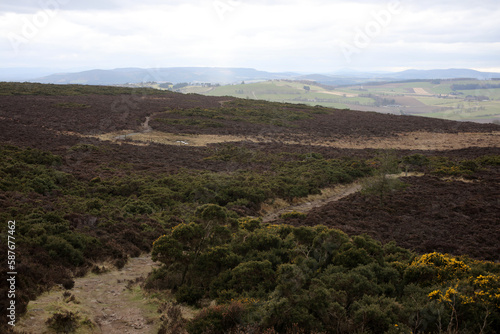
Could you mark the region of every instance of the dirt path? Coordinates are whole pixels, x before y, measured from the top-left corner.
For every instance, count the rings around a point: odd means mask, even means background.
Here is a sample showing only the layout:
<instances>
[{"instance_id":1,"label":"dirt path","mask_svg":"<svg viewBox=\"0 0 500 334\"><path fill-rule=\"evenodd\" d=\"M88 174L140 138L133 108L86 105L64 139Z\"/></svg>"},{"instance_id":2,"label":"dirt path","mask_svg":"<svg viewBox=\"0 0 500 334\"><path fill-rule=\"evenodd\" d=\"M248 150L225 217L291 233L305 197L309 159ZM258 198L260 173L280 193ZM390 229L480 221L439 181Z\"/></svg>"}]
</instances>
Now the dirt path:
<instances>
[{"instance_id":1,"label":"dirt path","mask_svg":"<svg viewBox=\"0 0 500 334\"><path fill-rule=\"evenodd\" d=\"M151 126L149 124L151 117L150 116L146 117L144 124L143 122L142 124L143 129L143 133L147 133L152 131L153 130Z\"/></svg>"},{"instance_id":2,"label":"dirt path","mask_svg":"<svg viewBox=\"0 0 500 334\"><path fill-rule=\"evenodd\" d=\"M363 179L346 185L340 185L330 188L322 189L322 195L311 195L304 199L298 199L302 202L293 204L289 204L277 209L272 208L267 210L262 217L263 217L263 222L270 222L279 218L281 214L288 212L296 211L306 213L315 208L323 206L329 203L337 201L357 192L361 191ZM411 176L423 176L423 173L412 173L414 172L407 173L403 172L399 174L391 174L386 176L390 178L395 178Z\"/></svg>"},{"instance_id":3,"label":"dirt path","mask_svg":"<svg viewBox=\"0 0 500 334\"><path fill-rule=\"evenodd\" d=\"M152 127L149 125L150 119L151 121L151 116L147 116L144 123L141 123L141 128L143 129L139 132L137 132L125 133L125 134L114 137L115 140L123 140L127 139L127 137L135 136L146 133L149 133L153 131Z\"/></svg>"},{"instance_id":4,"label":"dirt path","mask_svg":"<svg viewBox=\"0 0 500 334\"><path fill-rule=\"evenodd\" d=\"M156 306L149 303L143 296L136 282L145 278L155 265L148 254L140 257L130 259L127 265L119 271L115 269L99 275L92 274L85 277L76 279L74 288L67 291L72 294L65 297L63 288L57 288L41 296L36 300L29 303L27 312L16 325L15 332L19 333L23 331L29 333L45 333L47 329L46 321L53 313L68 311L79 314L79 327L78 333L97 333L110 334L141 333L157 333L157 319Z\"/></svg>"},{"instance_id":5,"label":"dirt path","mask_svg":"<svg viewBox=\"0 0 500 334\"><path fill-rule=\"evenodd\" d=\"M269 222L278 219L281 214L283 213L295 211L306 213L314 208L322 206L331 202L337 201L361 190L361 185L357 182L347 185L340 185L333 188L329 188L328 190L322 190L328 194L321 196L314 196L308 197L309 201L304 202L291 205L266 214L263 217L263 222Z\"/></svg>"}]
</instances>

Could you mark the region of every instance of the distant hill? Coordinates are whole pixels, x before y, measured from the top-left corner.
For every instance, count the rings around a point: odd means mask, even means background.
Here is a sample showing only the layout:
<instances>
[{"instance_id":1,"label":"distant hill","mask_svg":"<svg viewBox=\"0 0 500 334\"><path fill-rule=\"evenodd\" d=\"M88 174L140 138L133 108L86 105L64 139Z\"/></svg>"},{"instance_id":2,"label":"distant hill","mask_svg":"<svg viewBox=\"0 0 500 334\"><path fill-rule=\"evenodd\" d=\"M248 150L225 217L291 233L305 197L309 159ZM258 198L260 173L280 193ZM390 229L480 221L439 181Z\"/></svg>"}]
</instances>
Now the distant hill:
<instances>
[{"instance_id":1,"label":"distant hill","mask_svg":"<svg viewBox=\"0 0 500 334\"><path fill-rule=\"evenodd\" d=\"M368 80L346 76L329 75L317 74L311 74L309 75L304 75L295 79L300 80L309 80L317 82L326 85L336 86L341 85L353 85L361 82L365 82Z\"/></svg>"},{"instance_id":2,"label":"distant hill","mask_svg":"<svg viewBox=\"0 0 500 334\"><path fill-rule=\"evenodd\" d=\"M412 69L398 72L374 73L370 72L348 71L344 70L333 74L315 74L298 77L299 80L312 80L322 84L334 86L343 85L341 86L359 84L369 82L387 81L416 80L443 79L455 79L464 78L482 80L487 80L496 78L500 78L500 73L483 72L467 69L445 69L423 70L416 70Z\"/></svg>"},{"instance_id":3,"label":"distant hill","mask_svg":"<svg viewBox=\"0 0 500 334\"><path fill-rule=\"evenodd\" d=\"M482 80L497 78L500 78L500 73L482 72L474 70L466 69L437 69L435 70L408 70L391 74L390 77L404 79L447 79L464 78L468 78Z\"/></svg>"},{"instance_id":4,"label":"distant hill","mask_svg":"<svg viewBox=\"0 0 500 334\"><path fill-rule=\"evenodd\" d=\"M176 67L174 68L143 69L139 68L125 68L109 70L93 70L76 73L63 73L50 75L33 80L42 83L71 84L115 85L119 84L147 82L153 81L158 82L164 82L179 83L183 82L194 83L215 83L226 84L244 81L292 78L299 74L293 73L273 73L247 68L220 68L198 67Z\"/></svg>"},{"instance_id":5,"label":"distant hill","mask_svg":"<svg viewBox=\"0 0 500 334\"><path fill-rule=\"evenodd\" d=\"M322 84L334 86L351 85L377 81L394 81L424 79L444 79L467 78L482 80L496 78L500 78L500 73L481 72L467 69L408 70L400 72L385 73L363 72L351 70L343 70L336 73L322 73L300 74L292 72L273 73L249 68L190 67L172 67L170 68L121 68L109 70L96 69L80 72L49 74L37 69L1 69L0 74L0 81L29 81L42 83L63 84L117 85L130 83L134 84L144 82L170 82L175 84L184 82L191 83L208 83L231 84L245 82L253 82L277 79L304 80L315 81Z\"/></svg>"}]
</instances>

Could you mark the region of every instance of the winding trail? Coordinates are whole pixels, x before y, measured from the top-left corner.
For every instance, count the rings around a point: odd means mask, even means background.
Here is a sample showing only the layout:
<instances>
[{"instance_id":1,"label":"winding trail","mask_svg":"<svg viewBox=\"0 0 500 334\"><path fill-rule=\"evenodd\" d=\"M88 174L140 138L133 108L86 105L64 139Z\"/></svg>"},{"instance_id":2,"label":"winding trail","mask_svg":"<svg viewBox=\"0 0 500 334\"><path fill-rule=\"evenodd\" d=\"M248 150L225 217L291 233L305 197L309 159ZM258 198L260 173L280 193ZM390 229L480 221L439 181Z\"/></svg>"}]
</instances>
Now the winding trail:
<instances>
[{"instance_id":1,"label":"winding trail","mask_svg":"<svg viewBox=\"0 0 500 334\"><path fill-rule=\"evenodd\" d=\"M142 123L143 131L141 132L146 133L151 132L153 130L151 126L149 124L151 117L152 116L147 116L144 123Z\"/></svg>"},{"instance_id":2,"label":"winding trail","mask_svg":"<svg viewBox=\"0 0 500 334\"><path fill-rule=\"evenodd\" d=\"M362 190L362 185L363 179L360 179L352 183L344 185L337 185L331 188L321 189L326 194L322 195L312 195L305 199L301 199L300 203L288 205L284 207L266 213L262 216L263 222L270 222L278 219L281 214L288 212L296 211L304 213L307 213L315 208L323 206L329 203L337 201ZM396 178L412 176L420 177L424 175L423 173L411 172L402 172L398 174L387 174L386 177L391 178Z\"/></svg>"},{"instance_id":3,"label":"winding trail","mask_svg":"<svg viewBox=\"0 0 500 334\"><path fill-rule=\"evenodd\" d=\"M142 130L138 132L127 133L122 135L120 135L114 138L116 140L124 140L128 137L137 135L145 133L149 133L153 131L152 127L149 124L150 120L153 115L149 116L148 115L145 119L145 122L141 124Z\"/></svg>"},{"instance_id":4,"label":"winding trail","mask_svg":"<svg viewBox=\"0 0 500 334\"><path fill-rule=\"evenodd\" d=\"M142 333L157 333L158 323L158 316L155 306L149 303L136 285L156 266L148 254L137 258L131 258L125 267L119 270L115 269L99 275L91 274L85 277L75 279L75 287L68 291L73 296L63 297L64 290L58 287L30 302L28 306L28 312L16 323L15 333L44 333L48 330L46 321L55 312L62 312L66 310L78 313L81 322L88 318L88 324L81 327L82 332L109 334Z\"/></svg>"},{"instance_id":5,"label":"winding trail","mask_svg":"<svg viewBox=\"0 0 500 334\"><path fill-rule=\"evenodd\" d=\"M333 188L330 188L330 194L325 197L321 196L317 199L313 199L313 200L288 206L288 207L277 210L279 211L270 212L263 216L263 222L270 222L278 219L281 214L288 212L294 211L298 211L304 213L308 212L314 208L322 206L327 204L333 202L337 201L361 190L362 186L359 182L355 182L347 185L339 185Z\"/></svg>"}]
</instances>

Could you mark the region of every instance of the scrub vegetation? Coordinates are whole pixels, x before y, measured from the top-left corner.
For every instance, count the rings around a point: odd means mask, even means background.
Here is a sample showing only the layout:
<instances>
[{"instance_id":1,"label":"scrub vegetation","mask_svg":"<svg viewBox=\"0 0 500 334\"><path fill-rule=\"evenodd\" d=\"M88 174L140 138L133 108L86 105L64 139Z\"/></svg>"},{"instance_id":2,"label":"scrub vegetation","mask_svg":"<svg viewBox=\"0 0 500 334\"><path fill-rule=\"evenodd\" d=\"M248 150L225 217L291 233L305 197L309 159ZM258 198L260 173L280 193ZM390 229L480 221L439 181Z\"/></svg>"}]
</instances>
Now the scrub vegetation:
<instances>
[{"instance_id":1,"label":"scrub vegetation","mask_svg":"<svg viewBox=\"0 0 500 334\"><path fill-rule=\"evenodd\" d=\"M17 271L16 312L19 317L28 311L28 303L57 285L71 290L80 276L123 268L131 257L149 254L158 264L139 288L158 306L158 317L152 320L160 333L443 333L494 333L500 326L500 287L498 201L500 152L497 144L499 126L455 122L257 101L107 87L18 84L0 84L0 208L0 222L16 221L16 267ZM458 137L474 131L479 144L456 150L419 149L407 150L335 147L335 142L347 136L357 137L362 144L417 131L430 135L448 133ZM217 136L228 134L269 138L264 142L247 140L198 146L99 139L95 136L123 130L145 134L151 129L183 135L206 134ZM361 191L304 211L285 210L270 220L262 209L296 203L337 185L348 186L355 182L364 186ZM79 323L99 324L91 313L71 309L71 313L54 313L45 325L52 331L79 331ZM316 145L312 140L332 139L329 146ZM3 246L8 226L0 225L0 236ZM291 144L284 139L293 136L303 142ZM7 309L6 300L1 299L0 307ZM0 263L7 268L6 257Z\"/></svg>"}]
</instances>

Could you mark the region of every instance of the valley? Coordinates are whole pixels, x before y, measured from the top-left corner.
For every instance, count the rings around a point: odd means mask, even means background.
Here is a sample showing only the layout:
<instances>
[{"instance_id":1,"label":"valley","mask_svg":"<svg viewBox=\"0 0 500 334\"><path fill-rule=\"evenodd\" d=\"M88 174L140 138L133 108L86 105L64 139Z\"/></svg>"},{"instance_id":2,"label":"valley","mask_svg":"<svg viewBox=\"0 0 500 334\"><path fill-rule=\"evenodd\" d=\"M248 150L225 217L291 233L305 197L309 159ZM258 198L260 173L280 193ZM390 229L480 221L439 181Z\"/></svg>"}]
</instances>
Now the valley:
<instances>
[{"instance_id":1,"label":"valley","mask_svg":"<svg viewBox=\"0 0 500 334\"><path fill-rule=\"evenodd\" d=\"M344 86L332 87L320 85L316 82L283 80L277 80L254 83L213 87L204 87L190 86L180 89L185 93L198 93L210 96L230 96L280 102L301 103L313 106L318 105L335 108L368 111L401 115L414 115L461 121L471 121L485 123L500 120L500 88L497 88L498 80L448 79L450 80L421 80L398 82L381 82L363 83L352 86Z\"/></svg>"}]
</instances>

